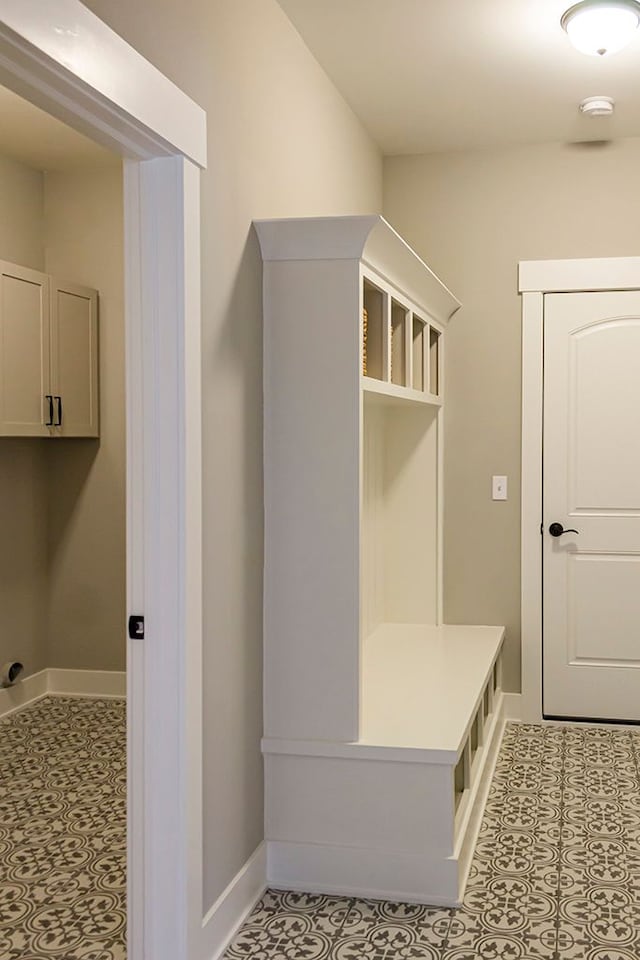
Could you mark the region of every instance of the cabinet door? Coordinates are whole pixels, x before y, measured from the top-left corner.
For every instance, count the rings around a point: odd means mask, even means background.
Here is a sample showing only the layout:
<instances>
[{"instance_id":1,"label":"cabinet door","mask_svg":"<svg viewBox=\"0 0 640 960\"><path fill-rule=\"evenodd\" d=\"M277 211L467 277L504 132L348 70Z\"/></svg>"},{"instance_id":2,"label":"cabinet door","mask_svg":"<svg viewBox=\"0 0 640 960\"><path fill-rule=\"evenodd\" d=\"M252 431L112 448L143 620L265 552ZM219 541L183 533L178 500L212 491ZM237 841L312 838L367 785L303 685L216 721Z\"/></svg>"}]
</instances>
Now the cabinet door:
<instances>
[{"instance_id":1,"label":"cabinet door","mask_svg":"<svg viewBox=\"0 0 640 960\"><path fill-rule=\"evenodd\" d=\"M49 278L45 275L27 268L0 261L0 436L47 436L52 432L47 425L50 409L46 395L51 393L49 375L50 366L49 361Z\"/></svg>"},{"instance_id":2,"label":"cabinet door","mask_svg":"<svg viewBox=\"0 0 640 960\"><path fill-rule=\"evenodd\" d=\"M95 437L99 436L98 355L98 307L96 291L73 284L60 284L52 277L51 314L51 372L52 392L55 398L55 435L63 437Z\"/></svg>"}]
</instances>

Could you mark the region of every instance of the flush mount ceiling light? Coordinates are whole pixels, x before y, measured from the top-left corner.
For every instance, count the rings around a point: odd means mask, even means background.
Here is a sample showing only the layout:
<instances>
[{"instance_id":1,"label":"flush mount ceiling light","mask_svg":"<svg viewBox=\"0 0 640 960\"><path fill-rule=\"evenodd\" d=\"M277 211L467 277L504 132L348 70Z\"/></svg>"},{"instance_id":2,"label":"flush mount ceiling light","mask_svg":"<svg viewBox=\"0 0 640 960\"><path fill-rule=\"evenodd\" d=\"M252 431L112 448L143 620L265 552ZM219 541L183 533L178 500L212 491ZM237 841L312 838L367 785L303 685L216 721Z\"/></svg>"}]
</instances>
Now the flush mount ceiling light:
<instances>
[{"instance_id":1,"label":"flush mount ceiling light","mask_svg":"<svg viewBox=\"0 0 640 960\"><path fill-rule=\"evenodd\" d=\"M580 51L588 55L601 56L619 51L631 41L640 23L640 3L635 0L582 0L565 11L561 19L561 25L568 35L573 45Z\"/></svg>"}]
</instances>

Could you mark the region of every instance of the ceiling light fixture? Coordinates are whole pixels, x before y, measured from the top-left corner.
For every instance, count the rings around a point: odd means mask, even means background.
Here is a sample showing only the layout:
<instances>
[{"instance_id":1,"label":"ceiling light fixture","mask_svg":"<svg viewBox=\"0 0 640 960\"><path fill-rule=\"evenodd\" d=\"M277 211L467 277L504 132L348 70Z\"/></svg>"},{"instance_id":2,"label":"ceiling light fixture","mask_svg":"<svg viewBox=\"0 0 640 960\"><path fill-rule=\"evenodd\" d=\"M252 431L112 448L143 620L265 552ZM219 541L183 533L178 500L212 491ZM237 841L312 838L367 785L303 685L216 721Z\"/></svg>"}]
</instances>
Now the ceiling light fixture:
<instances>
[{"instance_id":1,"label":"ceiling light fixture","mask_svg":"<svg viewBox=\"0 0 640 960\"><path fill-rule=\"evenodd\" d=\"M582 0L566 10L561 19L561 25L567 33L572 44L580 51L588 55L601 56L619 51L631 41L640 23L640 3L635 0Z\"/></svg>"}]
</instances>

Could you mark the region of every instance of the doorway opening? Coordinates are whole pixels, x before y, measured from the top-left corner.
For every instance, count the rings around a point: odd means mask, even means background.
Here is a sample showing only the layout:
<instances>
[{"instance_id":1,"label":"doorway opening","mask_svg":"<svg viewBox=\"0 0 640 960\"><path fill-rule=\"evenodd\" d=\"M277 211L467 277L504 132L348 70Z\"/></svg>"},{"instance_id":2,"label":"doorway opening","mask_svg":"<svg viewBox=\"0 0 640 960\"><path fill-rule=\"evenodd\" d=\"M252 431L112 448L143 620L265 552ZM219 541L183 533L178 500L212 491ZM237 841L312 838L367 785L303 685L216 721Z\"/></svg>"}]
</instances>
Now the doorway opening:
<instances>
[{"instance_id":1,"label":"doorway opening","mask_svg":"<svg viewBox=\"0 0 640 960\"><path fill-rule=\"evenodd\" d=\"M0 662L22 665L7 673L0 695L3 815L12 828L0 853L8 882L16 883L16 917L5 948L46 956L91 945L123 958L126 950L126 641L126 475L122 160L8 90L0 86L0 208L0 526L4 535L0 558Z\"/></svg>"},{"instance_id":2,"label":"doorway opening","mask_svg":"<svg viewBox=\"0 0 640 960\"><path fill-rule=\"evenodd\" d=\"M543 572L547 581L551 561L565 568L555 582L566 581L568 564L583 563L578 579L571 570L574 588L600 564L609 565L606 572L626 573L632 565L625 561L615 569L616 553L630 560L638 553L637 539L628 539L622 551L613 541L591 540L592 526L598 522L598 500L604 498L605 522L633 519L636 508L618 505L621 484L629 483L629 471L617 469L616 476L601 475L596 489L589 478L581 492L576 485L577 476L592 478L598 474L576 469L576 438L583 434L582 455L594 453L588 448L595 431L585 432L576 419L578 394L574 388L567 406L567 388L575 379L578 365L594 364L591 348L597 341L593 337L579 358L573 346L571 366L553 379L561 384L565 406L580 429L556 443L556 460L571 457L572 492L554 500L548 483L543 497L543 429L545 433L545 462L549 462L552 416L544 409L549 357L544 354L545 323L552 306L561 302L602 304L601 298L608 292L617 303L607 304L601 315L578 321L569 335L582 337L582 330L595 332L598 339L597 368L600 375L606 362L609 367L609 396L588 393L588 403L598 402L598 417L611 413L611 430L619 428L614 406L623 399L616 394L622 382L611 365L613 358L611 343L617 343L620 324L615 320L619 311L632 320L621 328L624 335L637 333L637 295L630 292L640 290L640 257L547 261L526 261L519 264L519 289L522 296L522 591L522 720L540 722L544 713L567 716L599 714L601 719L634 720L634 716L613 716L606 707L591 712L568 704L561 711L543 699ZM630 675L622 647L626 641L624 626L621 631L617 666L595 650L592 626L599 617L604 634L608 628L602 607L597 612L592 605L578 650L576 629L578 620L567 615L567 604L559 622L566 624L560 631L562 669L589 668L588 661L598 661L605 670L625 669L627 683L635 690L636 678ZM613 586L598 578L597 589L592 586L591 604L613 597ZM585 559L580 559L578 540L585 535ZM631 601L635 594L622 582L622 595ZM600 437L608 437L609 425L600 421ZM553 343L554 363L563 352ZM555 602L556 614L565 602ZM600 342L606 340L606 352L600 349ZM602 456L600 467L606 467L606 456ZM545 618L551 613L547 602ZM621 307L616 298L626 299ZM600 453L593 462L597 468Z\"/></svg>"},{"instance_id":3,"label":"doorway opening","mask_svg":"<svg viewBox=\"0 0 640 960\"><path fill-rule=\"evenodd\" d=\"M128 776L128 960L185 960L194 955L202 929L201 692L201 518L200 285L199 172L206 162L206 117L202 110L77 0L36 0L29 4L0 2L0 83L124 159L125 330L127 454L127 614L145 617L145 638L127 639Z\"/></svg>"}]
</instances>

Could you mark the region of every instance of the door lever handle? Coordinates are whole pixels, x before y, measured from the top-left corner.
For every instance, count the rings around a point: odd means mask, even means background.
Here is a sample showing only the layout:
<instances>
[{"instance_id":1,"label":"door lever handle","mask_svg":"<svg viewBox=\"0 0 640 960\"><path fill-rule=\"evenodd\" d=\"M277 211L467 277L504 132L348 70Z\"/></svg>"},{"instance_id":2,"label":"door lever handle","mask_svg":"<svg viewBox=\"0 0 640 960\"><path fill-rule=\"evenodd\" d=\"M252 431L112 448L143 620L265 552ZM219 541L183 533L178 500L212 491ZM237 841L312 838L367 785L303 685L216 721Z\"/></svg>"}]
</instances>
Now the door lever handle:
<instances>
[{"instance_id":1,"label":"door lever handle","mask_svg":"<svg viewBox=\"0 0 640 960\"><path fill-rule=\"evenodd\" d=\"M549 532L553 537L558 538L564 534L571 533L579 534L578 530L571 528L565 529L562 524L558 522L553 522L549 527Z\"/></svg>"}]
</instances>

